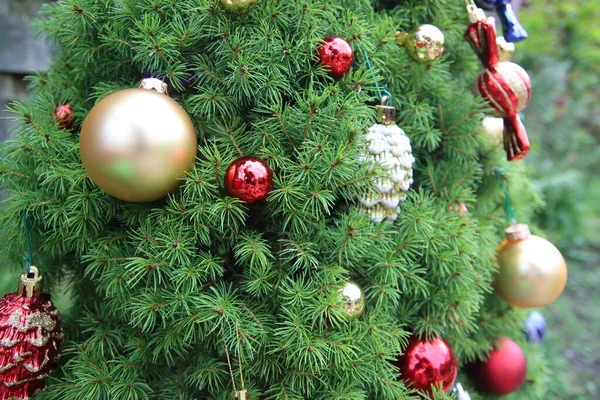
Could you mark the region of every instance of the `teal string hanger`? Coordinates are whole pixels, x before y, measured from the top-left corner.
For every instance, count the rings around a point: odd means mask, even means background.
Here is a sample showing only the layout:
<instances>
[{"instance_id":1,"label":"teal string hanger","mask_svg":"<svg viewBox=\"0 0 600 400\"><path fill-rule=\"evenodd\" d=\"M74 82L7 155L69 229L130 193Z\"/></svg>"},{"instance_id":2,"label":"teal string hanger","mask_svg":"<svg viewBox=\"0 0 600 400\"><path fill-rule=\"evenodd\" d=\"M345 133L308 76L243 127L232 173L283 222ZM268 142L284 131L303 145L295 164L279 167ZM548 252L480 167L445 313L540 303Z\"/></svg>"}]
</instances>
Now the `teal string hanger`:
<instances>
[{"instance_id":1,"label":"teal string hanger","mask_svg":"<svg viewBox=\"0 0 600 400\"><path fill-rule=\"evenodd\" d=\"M517 224L515 209L512 203L511 197L510 195L508 179L506 177L506 170L503 168L498 168L495 172L496 177L499 181L500 188L504 191L505 197L505 211L506 219L512 226Z\"/></svg>"},{"instance_id":2,"label":"teal string hanger","mask_svg":"<svg viewBox=\"0 0 600 400\"><path fill-rule=\"evenodd\" d=\"M384 99L384 95L387 96L386 102L387 103L383 105L387 105L391 102L392 94L387 90L387 86L386 84L382 90L378 82L374 71L374 67L366 51L359 44L358 46L362 53L365 59L365 62L367 65L377 91L379 99Z\"/></svg>"},{"instance_id":3,"label":"teal string hanger","mask_svg":"<svg viewBox=\"0 0 600 400\"><path fill-rule=\"evenodd\" d=\"M33 263L33 255L31 246L30 233L30 221L27 215L27 211L26 207L23 207L22 218L23 223L24 227L24 232L26 249L26 253L24 257L25 265L25 270L26 274L30 274L30 270Z\"/></svg>"}]
</instances>

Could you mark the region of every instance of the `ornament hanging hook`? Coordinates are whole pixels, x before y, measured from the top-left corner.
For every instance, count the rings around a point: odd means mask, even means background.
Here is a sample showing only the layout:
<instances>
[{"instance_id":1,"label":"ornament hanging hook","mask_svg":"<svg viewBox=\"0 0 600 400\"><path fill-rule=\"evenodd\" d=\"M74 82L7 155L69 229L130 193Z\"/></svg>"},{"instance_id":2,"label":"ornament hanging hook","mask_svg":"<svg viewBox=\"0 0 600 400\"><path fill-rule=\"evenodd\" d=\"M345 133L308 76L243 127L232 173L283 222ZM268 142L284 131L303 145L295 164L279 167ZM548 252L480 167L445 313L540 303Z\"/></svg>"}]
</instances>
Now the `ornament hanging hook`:
<instances>
[{"instance_id":1,"label":"ornament hanging hook","mask_svg":"<svg viewBox=\"0 0 600 400\"><path fill-rule=\"evenodd\" d=\"M30 274L33 262L33 257L31 245L30 234L30 226L29 219L27 215L27 209L25 205L22 211L22 217L24 228L24 232L26 249L26 253L24 258L25 264L25 270L26 274Z\"/></svg>"},{"instance_id":2,"label":"ornament hanging hook","mask_svg":"<svg viewBox=\"0 0 600 400\"><path fill-rule=\"evenodd\" d=\"M484 11L476 5L474 0L464 0L469 17L470 23L474 23L478 21L484 21L486 17Z\"/></svg>"}]
</instances>

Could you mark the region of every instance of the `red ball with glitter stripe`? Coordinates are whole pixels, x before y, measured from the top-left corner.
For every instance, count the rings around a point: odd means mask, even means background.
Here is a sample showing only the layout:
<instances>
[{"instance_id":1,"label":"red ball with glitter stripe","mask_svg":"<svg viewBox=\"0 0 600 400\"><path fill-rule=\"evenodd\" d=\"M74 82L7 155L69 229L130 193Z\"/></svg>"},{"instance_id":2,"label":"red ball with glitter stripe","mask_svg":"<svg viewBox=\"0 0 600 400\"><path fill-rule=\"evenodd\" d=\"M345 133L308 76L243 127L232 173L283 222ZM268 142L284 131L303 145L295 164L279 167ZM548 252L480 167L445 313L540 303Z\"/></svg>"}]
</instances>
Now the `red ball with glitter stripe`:
<instances>
[{"instance_id":1,"label":"red ball with glitter stripe","mask_svg":"<svg viewBox=\"0 0 600 400\"><path fill-rule=\"evenodd\" d=\"M45 390L48 373L55 367L59 354L59 348L63 335L60 325L60 318L58 310L54 307L48 295L41 292L41 278L36 267L31 267L32 274L22 276L18 292L5 295L0 301L0 400L28 400Z\"/></svg>"},{"instance_id":2,"label":"red ball with glitter stripe","mask_svg":"<svg viewBox=\"0 0 600 400\"><path fill-rule=\"evenodd\" d=\"M474 88L476 92L486 100L495 111L497 117L505 117L509 115L517 113L525 109L531 97L531 81L527 73L523 68L516 64L511 62L500 62L492 68L487 69L480 74L477 79Z\"/></svg>"}]
</instances>

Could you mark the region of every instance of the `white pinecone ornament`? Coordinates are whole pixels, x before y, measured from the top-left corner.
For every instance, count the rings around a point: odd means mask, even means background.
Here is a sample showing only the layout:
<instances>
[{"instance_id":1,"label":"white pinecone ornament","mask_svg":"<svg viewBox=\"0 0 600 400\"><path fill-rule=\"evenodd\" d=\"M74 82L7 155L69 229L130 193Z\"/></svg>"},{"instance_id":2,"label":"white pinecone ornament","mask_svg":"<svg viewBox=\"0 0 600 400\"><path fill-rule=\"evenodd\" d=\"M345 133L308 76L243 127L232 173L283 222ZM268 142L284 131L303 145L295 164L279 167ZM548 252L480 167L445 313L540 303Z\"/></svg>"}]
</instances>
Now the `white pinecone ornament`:
<instances>
[{"instance_id":1,"label":"white pinecone ornament","mask_svg":"<svg viewBox=\"0 0 600 400\"><path fill-rule=\"evenodd\" d=\"M380 122L370 127L363 139L365 148L365 153L362 159L366 163L380 165L386 171L386 176L374 178L374 186L378 189L367 194L365 198L359 198L361 210L367 214L373 222L378 223L384 220L395 221L400 213L400 201L405 199L410 186L413 182L413 173L412 166L415 161L412 152L410 140L403 130L395 124L395 107L380 105L378 109L378 118ZM384 105L386 99L381 100Z\"/></svg>"}]
</instances>

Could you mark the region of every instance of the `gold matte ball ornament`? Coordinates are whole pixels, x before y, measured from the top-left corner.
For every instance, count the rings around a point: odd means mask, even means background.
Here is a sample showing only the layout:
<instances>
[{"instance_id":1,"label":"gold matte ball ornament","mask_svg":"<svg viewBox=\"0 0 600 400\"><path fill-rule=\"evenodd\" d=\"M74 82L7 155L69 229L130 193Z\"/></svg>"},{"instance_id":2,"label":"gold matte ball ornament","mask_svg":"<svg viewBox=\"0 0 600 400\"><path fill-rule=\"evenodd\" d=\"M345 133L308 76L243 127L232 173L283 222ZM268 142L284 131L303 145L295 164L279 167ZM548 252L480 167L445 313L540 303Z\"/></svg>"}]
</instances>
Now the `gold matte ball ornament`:
<instances>
[{"instance_id":1,"label":"gold matte ball ornament","mask_svg":"<svg viewBox=\"0 0 600 400\"><path fill-rule=\"evenodd\" d=\"M197 148L197 138L193 124L189 116L180 105L159 89L154 87L150 89L134 88L117 91L107 96L94 106L83 123L80 138L80 151L83 164L92 181L109 194L119 199L131 202L147 202L161 199L180 185L186 174L194 165Z\"/></svg>"},{"instance_id":2,"label":"gold matte ball ornament","mask_svg":"<svg viewBox=\"0 0 600 400\"><path fill-rule=\"evenodd\" d=\"M545 239L531 234L527 225L520 224L510 227L506 231L506 240L502 242L497 251L497 259L500 268L495 277L494 286L496 293L507 302L513 306L523 308L533 308L546 306L558 298L564 289L567 281L567 269L565 261L562 255L554 245Z\"/></svg>"},{"instance_id":3,"label":"gold matte ball ornament","mask_svg":"<svg viewBox=\"0 0 600 400\"><path fill-rule=\"evenodd\" d=\"M404 46L409 56L420 63L425 63L433 61L441 57L444 51L444 46L445 40L443 32L434 25L426 24L420 26L412 33L396 32L396 42L400 45Z\"/></svg>"},{"instance_id":4,"label":"gold matte ball ornament","mask_svg":"<svg viewBox=\"0 0 600 400\"><path fill-rule=\"evenodd\" d=\"M221 5L227 12L235 14L243 13L248 12L251 7L255 4L257 0L221 0Z\"/></svg>"}]
</instances>

